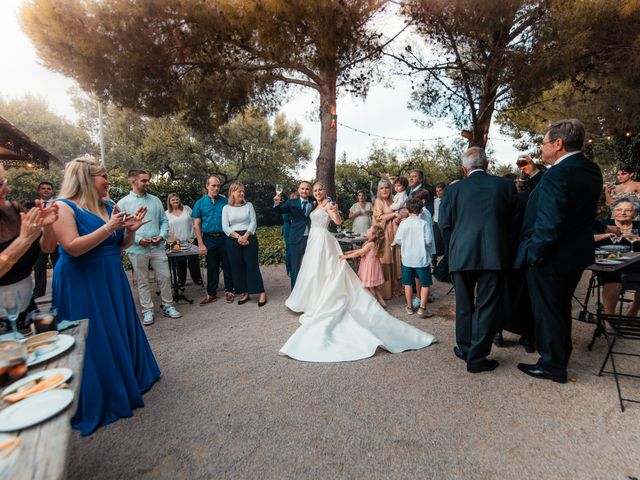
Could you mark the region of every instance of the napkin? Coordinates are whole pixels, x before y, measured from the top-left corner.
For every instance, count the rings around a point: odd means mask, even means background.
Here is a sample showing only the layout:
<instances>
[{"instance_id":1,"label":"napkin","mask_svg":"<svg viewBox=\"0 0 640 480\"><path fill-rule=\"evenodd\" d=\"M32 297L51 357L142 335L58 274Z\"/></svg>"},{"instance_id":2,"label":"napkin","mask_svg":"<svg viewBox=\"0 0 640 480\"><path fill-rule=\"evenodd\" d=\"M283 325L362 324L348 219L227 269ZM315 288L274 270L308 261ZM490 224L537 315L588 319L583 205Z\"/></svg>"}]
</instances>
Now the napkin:
<instances>
[{"instance_id":1,"label":"napkin","mask_svg":"<svg viewBox=\"0 0 640 480\"><path fill-rule=\"evenodd\" d=\"M57 328L58 332L61 332L71 328L77 327L79 325L79 321L74 321L64 320L60 322L58 322Z\"/></svg>"}]
</instances>

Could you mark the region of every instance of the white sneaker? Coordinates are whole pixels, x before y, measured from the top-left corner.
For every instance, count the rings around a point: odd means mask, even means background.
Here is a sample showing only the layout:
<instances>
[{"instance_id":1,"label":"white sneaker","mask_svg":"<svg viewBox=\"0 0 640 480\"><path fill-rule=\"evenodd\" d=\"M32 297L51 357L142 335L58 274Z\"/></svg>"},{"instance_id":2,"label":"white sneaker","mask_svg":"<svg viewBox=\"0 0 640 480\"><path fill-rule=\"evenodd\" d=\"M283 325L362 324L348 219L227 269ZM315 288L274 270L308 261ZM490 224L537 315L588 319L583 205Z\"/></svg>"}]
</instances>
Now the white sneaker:
<instances>
[{"instance_id":1,"label":"white sneaker","mask_svg":"<svg viewBox=\"0 0 640 480\"><path fill-rule=\"evenodd\" d=\"M143 322L142 320L143 325L148 326L154 324L154 316L153 311L147 311L143 313Z\"/></svg>"},{"instance_id":2,"label":"white sneaker","mask_svg":"<svg viewBox=\"0 0 640 480\"><path fill-rule=\"evenodd\" d=\"M165 317L175 318L174 319L183 317L181 313L177 311L173 305L162 305L162 312Z\"/></svg>"}]
</instances>

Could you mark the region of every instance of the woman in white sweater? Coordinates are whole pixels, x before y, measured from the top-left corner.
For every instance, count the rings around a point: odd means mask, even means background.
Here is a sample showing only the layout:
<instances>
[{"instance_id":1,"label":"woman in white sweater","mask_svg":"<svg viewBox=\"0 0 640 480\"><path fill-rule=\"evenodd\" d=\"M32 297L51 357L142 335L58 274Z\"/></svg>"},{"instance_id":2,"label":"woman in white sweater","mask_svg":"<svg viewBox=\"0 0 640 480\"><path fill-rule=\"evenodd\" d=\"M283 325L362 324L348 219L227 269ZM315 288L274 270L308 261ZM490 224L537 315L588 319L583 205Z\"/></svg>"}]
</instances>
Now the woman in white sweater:
<instances>
[{"instance_id":1,"label":"woman in white sweater","mask_svg":"<svg viewBox=\"0 0 640 480\"><path fill-rule=\"evenodd\" d=\"M222 213L222 227L227 237L226 246L232 270L232 275L235 291L239 296L238 305L245 304L250 298L250 294L259 294L258 304L259 308L267 304L267 299L259 266L258 241L255 234L257 226L255 211L251 203L245 202L245 186L239 182L234 182L229 186L228 199L228 204L224 206Z\"/></svg>"},{"instance_id":2,"label":"woman in white sweater","mask_svg":"<svg viewBox=\"0 0 640 480\"><path fill-rule=\"evenodd\" d=\"M192 241L195 237L193 222L191 215L192 210L189 206L183 205L179 196L177 193L171 192L167 198L167 209L165 213L169 223L169 236L172 241L178 241L183 244ZM203 285L199 256L193 255L194 256L180 257L176 258L178 274L178 281L183 287L186 282L186 276L187 264L194 284Z\"/></svg>"}]
</instances>

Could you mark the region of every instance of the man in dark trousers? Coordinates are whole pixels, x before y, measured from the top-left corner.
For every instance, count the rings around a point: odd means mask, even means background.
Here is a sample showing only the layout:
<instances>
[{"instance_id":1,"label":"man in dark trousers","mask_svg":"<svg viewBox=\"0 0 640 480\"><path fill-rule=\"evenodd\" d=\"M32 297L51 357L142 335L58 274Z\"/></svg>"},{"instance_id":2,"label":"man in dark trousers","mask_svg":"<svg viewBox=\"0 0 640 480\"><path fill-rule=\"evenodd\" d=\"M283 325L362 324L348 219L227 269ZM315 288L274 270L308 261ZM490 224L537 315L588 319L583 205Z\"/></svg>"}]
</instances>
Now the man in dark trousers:
<instances>
[{"instance_id":1,"label":"man in dark trousers","mask_svg":"<svg viewBox=\"0 0 640 480\"><path fill-rule=\"evenodd\" d=\"M526 206L515 268L526 266L526 276L534 313L536 345L540 358L536 364L519 364L518 369L535 378L548 379L561 383L567 382L567 366L572 349L571 336L571 306L572 296L585 268L594 262L594 248L593 229L597 206L603 187L602 175L599 167L581 153L585 137L584 125L578 119L566 119L553 123L545 133L541 149L543 162L551 166L531 193Z\"/></svg>"},{"instance_id":2,"label":"man in dark trousers","mask_svg":"<svg viewBox=\"0 0 640 480\"><path fill-rule=\"evenodd\" d=\"M46 292L47 276L47 267L50 257L53 268L58 258L57 248L53 253L40 253L34 265L34 286L33 297L38 298L44 296ZM53 184L47 181L43 181L39 183L37 192L40 205L44 208L50 207L53 202L54 193ZM35 202L31 205L35 207Z\"/></svg>"},{"instance_id":3,"label":"man in dark trousers","mask_svg":"<svg viewBox=\"0 0 640 480\"><path fill-rule=\"evenodd\" d=\"M490 354L493 337L500 327L500 312L505 271L510 267L509 238L513 225L517 191L512 180L486 174L488 163L484 149L477 147L470 147L463 156L462 161L465 179L447 187L440 204L439 223L445 244L445 248L456 296L456 336L457 346L453 349L456 356L466 361L468 372L475 373L494 370L499 362L485 358Z\"/></svg>"},{"instance_id":4,"label":"man in dark trousers","mask_svg":"<svg viewBox=\"0 0 640 480\"><path fill-rule=\"evenodd\" d=\"M309 215L315 206L315 201L309 197L313 185L303 180L298 187L298 194L299 198L291 199L282 204L280 195L274 196L274 209L280 214L288 214L290 224L287 248L291 249L290 256L290 260L289 271L291 283L291 289L293 290L302 261L306 246L310 225Z\"/></svg>"}]
</instances>

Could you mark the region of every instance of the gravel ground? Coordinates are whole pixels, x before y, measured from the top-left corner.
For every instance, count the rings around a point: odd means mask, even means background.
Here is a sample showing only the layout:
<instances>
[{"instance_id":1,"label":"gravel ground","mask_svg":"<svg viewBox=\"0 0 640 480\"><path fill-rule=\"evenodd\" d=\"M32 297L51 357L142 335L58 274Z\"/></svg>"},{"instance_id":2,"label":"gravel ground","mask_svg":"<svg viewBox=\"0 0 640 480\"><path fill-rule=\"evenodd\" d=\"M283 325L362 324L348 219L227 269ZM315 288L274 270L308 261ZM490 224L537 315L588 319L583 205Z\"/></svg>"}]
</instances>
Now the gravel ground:
<instances>
[{"instance_id":1,"label":"gravel ground","mask_svg":"<svg viewBox=\"0 0 640 480\"><path fill-rule=\"evenodd\" d=\"M626 413L620 412L612 376L596 376L606 350L604 340L599 340L591 353L586 348L594 326L574 321L574 349L569 374L575 381L565 385L531 379L515 369L518 362L534 362L537 356L525 353L513 335L505 334L506 347L492 352L501 365L493 373L469 374L454 354L454 296L443 283L434 285L433 319L405 315L401 298L390 302L390 313L437 336L439 343L421 350L393 355L383 351L363 361L331 364L309 364L279 356L277 352L297 326L297 316L283 306L290 287L283 266L262 268L270 302L259 310L255 300L244 305L228 305L221 301L201 308L198 303L204 291L191 284L186 293L196 300L193 305L179 304L184 317L178 320L161 318L146 330L164 377L145 396L146 407L84 439L74 431L67 477L71 479L160 479L262 478L473 479L559 478L630 479L640 476L640 404L629 404ZM625 379L622 391L640 400L640 380ZM582 282L577 296L583 298L586 281Z\"/></svg>"}]
</instances>

